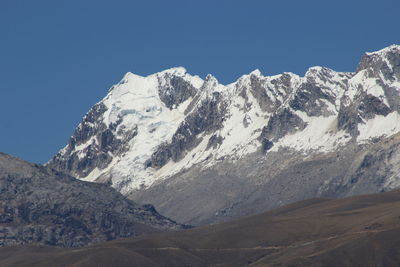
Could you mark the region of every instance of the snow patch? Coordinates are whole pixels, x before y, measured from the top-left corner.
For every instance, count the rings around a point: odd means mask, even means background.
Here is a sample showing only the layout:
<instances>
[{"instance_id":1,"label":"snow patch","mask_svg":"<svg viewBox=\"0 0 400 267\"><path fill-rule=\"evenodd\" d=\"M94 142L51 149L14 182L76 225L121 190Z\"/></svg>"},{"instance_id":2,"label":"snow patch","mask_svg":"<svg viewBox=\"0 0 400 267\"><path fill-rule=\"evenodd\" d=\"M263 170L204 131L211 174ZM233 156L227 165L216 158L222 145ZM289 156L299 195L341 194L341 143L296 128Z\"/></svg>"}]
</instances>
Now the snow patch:
<instances>
[{"instance_id":1,"label":"snow patch","mask_svg":"<svg viewBox=\"0 0 400 267\"><path fill-rule=\"evenodd\" d=\"M358 129L360 133L356 140L359 142L364 142L372 138L379 137L383 136L388 137L396 133L400 132L400 114L397 112L392 112L386 116L376 115L374 118L367 121L363 124L358 124Z\"/></svg>"},{"instance_id":2,"label":"snow patch","mask_svg":"<svg viewBox=\"0 0 400 267\"><path fill-rule=\"evenodd\" d=\"M317 150L320 152L327 152L335 150L338 146L343 145L351 139L350 135L343 131L337 131L337 116L323 117L324 116L316 117L310 117L304 112L297 111L296 114L300 116L307 124L306 128L291 135L287 135L281 139L273 146L272 151L277 151L281 148L292 148L298 151L308 152L313 150Z\"/></svg>"}]
</instances>

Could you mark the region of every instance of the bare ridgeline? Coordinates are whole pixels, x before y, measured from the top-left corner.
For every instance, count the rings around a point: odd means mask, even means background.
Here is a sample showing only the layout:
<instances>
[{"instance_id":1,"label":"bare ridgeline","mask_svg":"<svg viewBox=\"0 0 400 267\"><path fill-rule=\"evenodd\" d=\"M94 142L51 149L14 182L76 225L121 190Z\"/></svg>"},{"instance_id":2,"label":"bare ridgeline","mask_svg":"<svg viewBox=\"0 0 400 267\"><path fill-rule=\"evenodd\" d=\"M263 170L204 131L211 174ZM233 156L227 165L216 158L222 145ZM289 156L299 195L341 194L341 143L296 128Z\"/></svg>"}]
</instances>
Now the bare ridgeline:
<instances>
[{"instance_id":1,"label":"bare ridgeline","mask_svg":"<svg viewBox=\"0 0 400 267\"><path fill-rule=\"evenodd\" d=\"M400 46L393 45L379 51L365 54L355 72L343 73L320 67L311 67L303 77L290 73L273 76L264 76L256 70L227 85L220 84L211 74L204 79L188 74L184 68L175 68L144 77L129 73L109 90L108 94L88 112L76 129L68 144L43 167L0 153L0 247L0 266L52 266L59 264L79 266L96 266L100 261L106 265L125 266L170 266L181 265L200 266L218 264L233 266L265 266L277 264L284 266L324 266L333 262L341 266L395 266L399 261L398 243L400 192L394 191L378 194L333 200L327 199L393 190L400 187ZM72 249L123 237L130 238L90 246L83 249ZM202 226L183 231L189 225Z\"/></svg>"},{"instance_id":2,"label":"bare ridgeline","mask_svg":"<svg viewBox=\"0 0 400 267\"><path fill-rule=\"evenodd\" d=\"M58 173L44 167L29 163L13 157L0 153L0 246L5 246L34 243L39 244L73 247L77 247L118 238L157 232L161 230L172 230L186 228L176 223L158 214L151 205L139 205L127 199L107 185L83 182L64 174Z\"/></svg>"}]
</instances>

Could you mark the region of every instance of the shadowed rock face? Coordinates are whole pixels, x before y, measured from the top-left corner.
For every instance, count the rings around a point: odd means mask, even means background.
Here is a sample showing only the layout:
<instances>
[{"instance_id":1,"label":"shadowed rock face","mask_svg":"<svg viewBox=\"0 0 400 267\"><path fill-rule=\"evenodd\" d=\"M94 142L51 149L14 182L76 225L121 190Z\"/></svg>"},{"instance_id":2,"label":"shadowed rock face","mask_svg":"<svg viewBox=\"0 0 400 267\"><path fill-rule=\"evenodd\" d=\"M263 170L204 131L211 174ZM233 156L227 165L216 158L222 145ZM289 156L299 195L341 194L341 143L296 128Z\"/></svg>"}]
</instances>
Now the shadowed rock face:
<instances>
[{"instance_id":1,"label":"shadowed rock face","mask_svg":"<svg viewBox=\"0 0 400 267\"><path fill-rule=\"evenodd\" d=\"M163 101L168 108L171 109L177 106L196 94L197 90L193 85L181 77L172 75L166 73L163 78L166 82L166 84L162 86L159 86L158 90L161 101Z\"/></svg>"},{"instance_id":2,"label":"shadowed rock face","mask_svg":"<svg viewBox=\"0 0 400 267\"><path fill-rule=\"evenodd\" d=\"M382 100L372 95L366 94L362 94L354 101L352 105L348 106L342 105L339 111L338 118L338 129L345 130L355 137L359 134L357 127L362 121L372 119L377 115L387 116L392 110L388 106L384 104Z\"/></svg>"},{"instance_id":3,"label":"shadowed rock face","mask_svg":"<svg viewBox=\"0 0 400 267\"><path fill-rule=\"evenodd\" d=\"M335 99L331 95L326 94L322 91L320 86L312 83L304 83L299 89L299 90L289 104L294 110L300 110L305 112L309 116L325 116L334 115L328 109L326 104L320 100L326 100L334 104Z\"/></svg>"},{"instance_id":4,"label":"shadowed rock face","mask_svg":"<svg viewBox=\"0 0 400 267\"><path fill-rule=\"evenodd\" d=\"M117 133L117 128L121 121L120 120L107 126L103 121L103 114L107 111L107 107L102 103L98 103L90 110L76 129L67 146L63 154L59 153L51 161L51 168L59 170L69 170L68 173L74 176L81 177L85 177L96 168L103 169L107 167L112 160L110 153L121 154L128 148L127 143L137 135L137 130L125 130L122 126ZM80 151L76 149L79 145L91 143L85 147L84 151Z\"/></svg>"},{"instance_id":5,"label":"shadowed rock face","mask_svg":"<svg viewBox=\"0 0 400 267\"><path fill-rule=\"evenodd\" d=\"M359 134L358 128L358 124L362 121L358 113L358 109L356 105L349 106L345 106L342 104L339 111L338 116L338 129L343 130L344 130L349 133L354 137L358 136Z\"/></svg>"},{"instance_id":6,"label":"shadowed rock face","mask_svg":"<svg viewBox=\"0 0 400 267\"><path fill-rule=\"evenodd\" d=\"M384 81L391 81L400 80L400 63L399 50L398 46L392 46L385 49L384 57L382 56L382 52L368 53L363 56L361 60L357 69L357 72L364 70L367 72L368 76L372 78L376 78L378 84L384 88L385 93L387 96L387 100L391 109L394 110L400 111L400 97L399 90L398 86L392 86Z\"/></svg>"},{"instance_id":7,"label":"shadowed rock face","mask_svg":"<svg viewBox=\"0 0 400 267\"><path fill-rule=\"evenodd\" d=\"M225 104L221 98L220 93L214 92L210 98L205 99L197 109L189 114L184 121L178 128L172 138L172 142L167 142L159 146L157 150L152 154L149 166L156 168L159 168L163 166L171 159L176 162L185 156L186 152L194 148L202 140L197 137L203 133L210 133L222 127L226 110Z\"/></svg>"},{"instance_id":8,"label":"shadowed rock face","mask_svg":"<svg viewBox=\"0 0 400 267\"><path fill-rule=\"evenodd\" d=\"M277 141L282 137L288 134L294 133L294 132L303 130L307 124L298 116L288 109L285 109L273 115L268 122L267 126L263 128L260 138L269 139L273 141Z\"/></svg>"},{"instance_id":9,"label":"shadowed rock face","mask_svg":"<svg viewBox=\"0 0 400 267\"><path fill-rule=\"evenodd\" d=\"M47 168L25 162L16 158L0 153L0 246L35 243L71 247L76 247L117 238L140 235L144 233L155 232L161 230L180 229L182 226L158 214L152 206L141 206L129 200L113 189L106 185L83 182L69 176L55 172Z\"/></svg>"}]
</instances>

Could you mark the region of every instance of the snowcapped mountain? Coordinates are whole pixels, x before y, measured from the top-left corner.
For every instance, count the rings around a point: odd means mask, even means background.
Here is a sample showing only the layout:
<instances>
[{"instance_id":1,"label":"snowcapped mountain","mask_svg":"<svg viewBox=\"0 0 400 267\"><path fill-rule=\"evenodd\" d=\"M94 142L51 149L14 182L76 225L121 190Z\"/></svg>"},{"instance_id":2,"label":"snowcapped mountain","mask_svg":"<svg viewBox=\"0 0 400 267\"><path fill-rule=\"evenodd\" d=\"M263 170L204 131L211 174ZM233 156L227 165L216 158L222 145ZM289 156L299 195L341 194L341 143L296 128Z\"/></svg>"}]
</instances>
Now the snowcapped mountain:
<instances>
[{"instance_id":1,"label":"snowcapped mountain","mask_svg":"<svg viewBox=\"0 0 400 267\"><path fill-rule=\"evenodd\" d=\"M109 183L123 193L138 201L153 203L164 215L188 223L201 224L257 212L308 197L323 196L338 196L380 191L400 186L400 163L398 146L400 137L400 46L393 45L382 50L364 55L356 71L350 73L338 72L322 67L311 67L303 77L290 73L264 77L258 69L227 85L220 84L215 77L209 75L204 79L188 74L184 68L173 68L145 77L127 73L119 83L111 87L106 97L94 106L79 124L69 142L47 165L83 180ZM382 158L374 160L377 154Z\"/></svg>"}]
</instances>

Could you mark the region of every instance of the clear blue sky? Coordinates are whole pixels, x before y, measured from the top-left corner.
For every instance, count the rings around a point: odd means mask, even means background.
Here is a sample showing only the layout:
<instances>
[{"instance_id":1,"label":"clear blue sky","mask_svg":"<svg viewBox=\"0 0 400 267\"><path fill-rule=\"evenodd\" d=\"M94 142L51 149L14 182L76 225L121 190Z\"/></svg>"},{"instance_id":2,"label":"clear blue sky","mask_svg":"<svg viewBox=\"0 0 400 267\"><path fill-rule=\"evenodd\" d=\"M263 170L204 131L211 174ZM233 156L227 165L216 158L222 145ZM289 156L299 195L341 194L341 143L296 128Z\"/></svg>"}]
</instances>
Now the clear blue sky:
<instances>
[{"instance_id":1,"label":"clear blue sky","mask_svg":"<svg viewBox=\"0 0 400 267\"><path fill-rule=\"evenodd\" d=\"M400 44L400 0L322 1L212 0L127 1L49 0L0 0L0 151L18 156L24 159L39 163L44 163L66 144L75 127L91 106L104 97L109 87L120 80L128 70L144 76L173 66L184 66L190 73L204 76L210 72L223 83L228 83L257 68L266 76L288 71L302 75L310 66L323 65L339 71L354 71L363 52L378 50L393 43Z\"/></svg>"}]
</instances>

